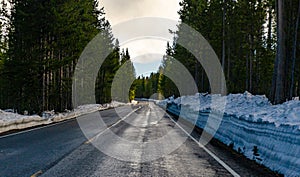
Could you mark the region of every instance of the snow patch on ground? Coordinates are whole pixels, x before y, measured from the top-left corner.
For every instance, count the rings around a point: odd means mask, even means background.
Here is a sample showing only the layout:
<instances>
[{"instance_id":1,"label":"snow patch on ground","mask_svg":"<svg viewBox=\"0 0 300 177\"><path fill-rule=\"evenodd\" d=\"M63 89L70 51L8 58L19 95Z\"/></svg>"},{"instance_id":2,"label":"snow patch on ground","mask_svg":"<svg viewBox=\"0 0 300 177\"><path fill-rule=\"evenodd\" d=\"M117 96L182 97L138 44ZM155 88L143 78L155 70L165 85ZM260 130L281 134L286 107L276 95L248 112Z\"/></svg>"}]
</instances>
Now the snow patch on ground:
<instances>
[{"instance_id":1,"label":"snow patch on ground","mask_svg":"<svg viewBox=\"0 0 300 177\"><path fill-rule=\"evenodd\" d=\"M26 115L21 115L16 113L3 111L4 110L0 110L0 133L6 132L6 131L22 129L40 125L44 125L56 122L58 122L74 118L84 114L86 114L100 110L103 110L111 108L121 106L126 104L114 101L112 103L100 105L101 104L91 104L79 106L72 111L66 110L66 112L62 113L55 114L54 111L47 111L43 112L42 116L34 115L30 116Z\"/></svg>"},{"instance_id":2,"label":"snow patch on ground","mask_svg":"<svg viewBox=\"0 0 300 177\"><path fill-rule=\"evenodd\" d=\"M157 102L161 105L165 107L167 103L173 103L179 105L184 105L195 111L206 111L210 110L217 111L221 111L222 107L222 104L217 105L223 100L226 99L226 105L224 113L227 115L232 115L238 118L248 120L254 122L266 122L273 123L277 126L284 125L297 126L300 130L300 101L296 100L289 101L279 105L272 105L268 99L265 95L253 95L248 92L241 94L230 94L227 96L212 95L208 94L198 93L192 96L184 96L174 99L174 97L171 97L165 100ZM213 96L216 101L213 106L211 102Z\"/></svg>"},{"instance_id":3,"label":"snow patch on ground","mask_svg":"<svg viewBox=\"0 0 300 177\"><path fill-rule=\"evenodd\" d=\"M217 119L214 113L225 112L219 128L216 132L215 137L227 145L232 145L235 150L245 155L247 158L252 159L266 166L287 176L300 176L300 101L296 99L279 105L272 105L265 95L253 95L248 92L241 94L230 94L226 96L203 94L199 93L192 96L183 96L175 99L172 97L162 101L157 101L158 104L164 107L168 106L168 110L173 113L178 115L180 107L185 106L186 111L180 114L183 118L192 122L196 122L197 126L203 129L207 124L206 130L210 130L215 129L207 123L209 113L212 113L210 119ZM225 99L226 103L225 109L222 103ZM198 117L198 120L192 120L192 117ZM214 105L212 105L212 99L216 100Z\"/></svg>"}]
</instances>

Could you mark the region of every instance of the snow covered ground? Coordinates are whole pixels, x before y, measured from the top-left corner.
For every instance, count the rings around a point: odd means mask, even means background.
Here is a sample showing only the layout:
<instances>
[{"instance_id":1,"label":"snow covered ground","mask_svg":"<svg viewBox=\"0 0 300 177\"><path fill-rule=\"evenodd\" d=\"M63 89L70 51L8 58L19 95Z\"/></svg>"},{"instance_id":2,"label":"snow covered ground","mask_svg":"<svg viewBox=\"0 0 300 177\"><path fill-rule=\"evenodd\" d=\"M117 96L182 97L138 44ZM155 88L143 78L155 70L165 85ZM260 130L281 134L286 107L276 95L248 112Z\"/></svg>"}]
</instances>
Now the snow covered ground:
<instances>
[{"instance_id":1,"label":"snow covered ground","mask_svg":"<svg viewBox=\"0 0 300 177\"><path fill-rule=\"evenodd\" d=\"M56 114L52 111L45 111L41 117L37 115L29 116L17 114L12 112L8 112L1 110L0 111L0 133L1 133L12 130L22 129L40 125L50 124L51 123L58 122L74 118L79 116L85 114L97 111L98 110L103 110L124 105L124 103L117 102L113 102L109 104L102 104L104 105L97 104L83 105L78 107L72 111L67 111L64 113L60 113Z\"/></svg>"},{"instance_id":2,"label":"snow covered ground","mask_svg":"<svg viewBox=\"0 0 300 177\"><path fill-rule=\"evenodd\" d=\"M237 151L244 154L248 158L255 160L259 163L263 164L273 170L288 176L300 176L300 100L289 101L283 104L273 106L265 96L257 95L253 95L246 91L244 94L231 94L225 97L220 96L215 99L220 99L220 102L216 101L217 104L212 105L211 102L213 96L208 94L198 94L191 96L183 96L177 99L171 98L158 102L158 105L165 106L169 103L168 110L178 115L179 108L185 106L186 110L190 110L180 114L183 118L196 123L197 127L204 128L207 122L208 116L210 112L224 112L224 115L221 124L214 137L226 144L232 146ZM226 101L225 111L220 103L224 98ZM191 117L195 117L196 113L198 120L191 120ZM208 129L213 128L208 126Z\"/></svg>"}]
</instances>

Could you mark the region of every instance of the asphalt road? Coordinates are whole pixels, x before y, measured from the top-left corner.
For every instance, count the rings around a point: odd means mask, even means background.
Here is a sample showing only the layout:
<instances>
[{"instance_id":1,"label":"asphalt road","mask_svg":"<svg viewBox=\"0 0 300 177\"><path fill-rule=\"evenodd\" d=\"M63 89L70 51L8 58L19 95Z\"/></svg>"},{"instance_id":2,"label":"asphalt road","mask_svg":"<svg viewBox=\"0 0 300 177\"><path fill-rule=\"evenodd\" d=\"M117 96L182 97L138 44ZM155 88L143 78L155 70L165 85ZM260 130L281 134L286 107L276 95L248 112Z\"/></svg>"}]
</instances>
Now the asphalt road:
<instances>
[{"instance_id":1,"label":"asphalt road","mask_svg":"<svg viewBox=\"0 0 300 177\"><path fill-rule=\"evenodd\" d=\"M57 124L3 137L0 137L0 176L30 176L34 174L37 176L47 176L51 177L56 176L231 176L235 175L246 176L272 176L273 174L263 170L257 170L258 166L250 166L246 160L241 163L232 157L232 153L220 148L209 144L206 148L202 148L193 137L188 137L164 111L152 103L145 103L134 107L128 106L118 108L117 112L113 109L100 112L102 119L108 128L102 124L98 124L99 112L79 117L79 125L76 119ZM81 128L85 129L83 133Z\"/></svg>"},{"instance_id":2,"label":"asphalt road","mask_svg":"<svg viewBox=\"0 0 300 177\"><path fill-rule=\"evenodd\" d=\"M28 131L23 133L0 137L0 177L23 176L30 176L40 170L44 170L50 168L69 153L84 143L87 139L82 132L78 124L76 119L68 121ZM110 110L101 111L101 115L104 121L108 126L111 125L120 119L114 110L110 108ZM98 118L97 113L95 113L80 117L80 119L94 120L94 119ZM118 109L121 116L129 113L129 106ZM90 133L97 134L102 130L95 130L92 124Z\"/></svg>"}]
</instances>

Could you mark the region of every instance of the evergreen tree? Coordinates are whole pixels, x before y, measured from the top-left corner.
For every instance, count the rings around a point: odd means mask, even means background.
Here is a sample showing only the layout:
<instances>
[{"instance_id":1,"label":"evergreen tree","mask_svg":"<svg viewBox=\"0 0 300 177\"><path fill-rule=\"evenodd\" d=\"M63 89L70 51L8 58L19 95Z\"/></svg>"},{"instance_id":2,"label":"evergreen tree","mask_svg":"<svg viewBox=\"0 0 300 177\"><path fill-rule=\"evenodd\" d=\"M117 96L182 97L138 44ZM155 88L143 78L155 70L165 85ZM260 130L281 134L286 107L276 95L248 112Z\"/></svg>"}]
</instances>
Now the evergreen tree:
<instances>
[{"instance_id":1,"label":"evergreen tree","mask_svg":"<svg viewBox=\"0 0 300 177\"><path fill-rule=\"evenodd\" d=\"M5 56L1 61L1 71L0 83L7 83L0 87L5 95L0 96L0 104L1 108L14 108L22 113L25 109L32 113L39 113L45 110L51 110L62 111L66 109L72 109L72 79L78 59L85 46L100 32L108 39L106 44L104 44L100 50L109 49L114 49L114 51L103 65L103 71L99 72L101 80L96 90L98 102L104 102L109 101L109 90L112 80L112 76L116 71L120 64L118 46L113 44L114 41L108 21L104 17L104 12L103 8L99 9L97 1L90 0L86 1L82 0L78 1L72 0L65 1L51 0L40 1L36 0L13 0L12 3L11 15L9 16L8 41L8 50Z\"/></svg>"},{"instance_id":2,"label":"evergreen tree","mask_svg":"<svg viewBox=\"0 0 300 177\"><path fill-rule=\"evenodd\" d=\"M272 79L271 98L274 103L281 103L295 96L299 96L300 92L299 85L299 74L294 74L300 72L295 68L299 68L299 60L297 60L299 53L299 45L297 45L299 38L299 20L300 4L299 0L292 1L280 0L275 0L276 4L277 36L277 50L274 68L273 81Z\"/></svg>"},{"instance_id":3,"label":"evergreen tree","mask_svg":"<svg viewBox=\"0 0 300 177\"><path fill-rule=\"evenodd\" d=\"M126 103L134 99L135 97L135 92L136 88L134 83L136 75L134 66L130 59L130 57L128 49L124 50L124 48L121 53L120 68L115 76L115 77L112 90L114 94L115 95L112 95L114 100L117 101L125 102Z\"/></svg>"},{"instance_id":4,"label":"evergreen tree","mask_svg":"<svg viewBox=\"0 0 300 177\"><path fill-rule=\"evenodd\" d=\"M248 91L259 94L264 94L269 93L272 77L273 59L275 55L274 42L275 37L273 24L274 8L273 1L261 0L257 1L253 0L249 1L245 0L238 1L230 0L219 1L219 0L202 1L198 0L183 0L180 4L181 8L179 12L181 22L187 24L201 33L210 44L218 56L222 65L226 78L228 91L232 93ZM209 92L210 88L208 80L203 68L191 53L175 42L183 38L193 38L192 34L181 34L181 24L179 24L178 31L174 32L175 39L173 46L168 45L166 54L180 61L189 71L193 76L200 92ZM269 17L269 30L265 30L265 26L268 22ZM208 57L203 60L209 60ZM161 69L165 69L164 65Z\"/></svg>"}]
</instances>

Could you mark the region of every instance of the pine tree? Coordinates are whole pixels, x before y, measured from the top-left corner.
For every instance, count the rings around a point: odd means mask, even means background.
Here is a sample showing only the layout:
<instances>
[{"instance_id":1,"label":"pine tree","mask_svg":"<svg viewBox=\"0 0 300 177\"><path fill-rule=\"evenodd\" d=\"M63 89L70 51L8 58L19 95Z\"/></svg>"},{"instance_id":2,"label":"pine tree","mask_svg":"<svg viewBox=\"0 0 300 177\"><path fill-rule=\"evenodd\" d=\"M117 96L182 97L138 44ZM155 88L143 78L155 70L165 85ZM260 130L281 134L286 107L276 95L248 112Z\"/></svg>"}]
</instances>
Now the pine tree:
<instances>
[{"instance_id":1,"label":"pine tree","mask_svg":"<svg viewBox=\"0 0 300 177\"><path fill-rule=\"evenodd\" d=\"M81 1L70 0L66 1L50 0L43 1L31 0L13 0L11 12L8 39L8 48L7 55L2 65L1 76L1 81L7 82L6 87L1 87L6 94L5 98L1 96L1 107L14 108L21 112L26 109L31 113L39 113L45 110L53 109L57 111L62 111L66 109L72 109L72 79L78 59L85 46L101 31L109 40L101 48L106 49L108 47L113 48L113 38L110 30L110 26L103 16L104 12L103 8L99 9L97 1L90 0L86 1L80 0ZM102 78L102 83L109 83L115 70L119 65L118 48L110 57L113 64L106 65L110 74ZM98 95L105 95L103 101L107 101L109 86L105 86Z\"/></svg>"},{"instance_id":2,"label":"pine tree","mask_svg":"<svg viewBox=\"0 0 300 177\"><path fill-rule=\"evenodd\" d=\"M218 56L222 65L226 79L229 92L243 92L247 90L253 93L267 94L271 84L272 71L273 63L272 59L274 56L273 42L275 37L272 28L273 23L271 17L270 29L267 34L264 28L268 16L267 7L273 7L271 2L262 0L258 1L253 0L249 1L243 0L239 1L227 0L222 1L216 0L207 1L193 0L185 0L180 3L181 9L179 12L181 22L191 26L204 36L208 41ZM178 31L174 32L176 38L171 50L170 56L180 61L190 72L193 76L200 92L209 92L210 89L208 80L203 68L191 53L175 42L181 40L181 24L179 24ZM191 36L185 34L184 38L193 38L192 33ZM273 12L271 8L269 15ZM209 58L204 59L209 61Z\"/></svg>"},{"instance_id":3,"label":"pine tree","mask_svg":"<svg viewBox=\"0 0 300 177\"><path fill-rule=\"evenodd\" d=\"M112 89L113 93L114 93L113 98L116 101L124 102L126 103L134 99L135 97L135 92L136 88L134 83L136 75L134 66L130 59L130 55L128 49L124 50L124 48L121 53L120 68L115 76L115 78Z\"/></svg>"}]
</instances>

